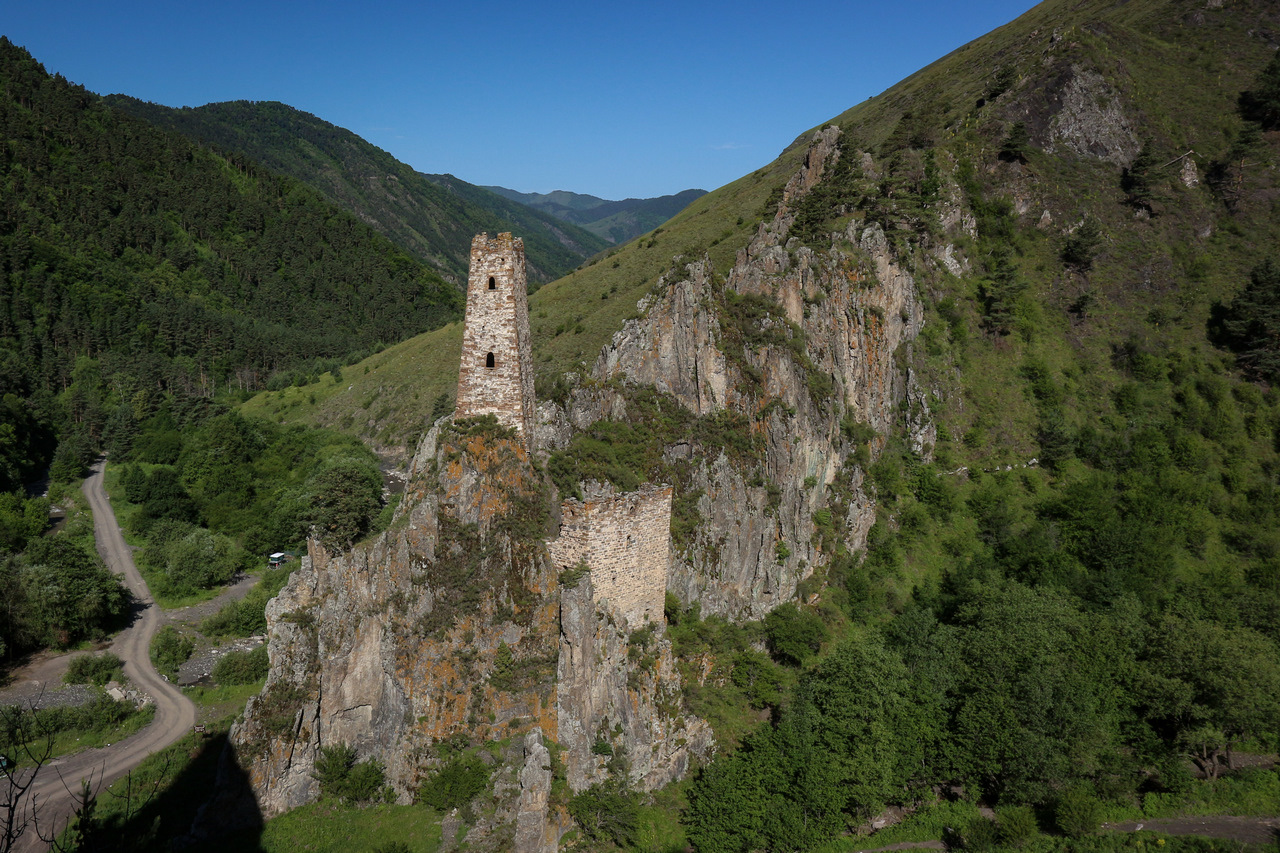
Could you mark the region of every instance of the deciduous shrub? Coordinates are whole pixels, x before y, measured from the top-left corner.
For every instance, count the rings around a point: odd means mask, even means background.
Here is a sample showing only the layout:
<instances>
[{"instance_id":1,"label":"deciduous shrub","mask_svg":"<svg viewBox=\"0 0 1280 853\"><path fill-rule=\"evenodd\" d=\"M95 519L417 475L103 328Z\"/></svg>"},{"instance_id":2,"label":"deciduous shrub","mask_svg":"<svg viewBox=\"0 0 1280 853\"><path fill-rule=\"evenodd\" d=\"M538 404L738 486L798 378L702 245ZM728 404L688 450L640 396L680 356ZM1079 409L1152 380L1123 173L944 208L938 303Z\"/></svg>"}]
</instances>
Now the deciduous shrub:
<instances>
[{"instance_id":1,"label":"deciduous shrub","mask_svg":"<svg viewBox=\"0 0 1280 853\"><path fill-rule=\"evenodd\" d=\"M189 638L183 637L172 625L166 625L158 631L151 643L151 659L157 670L171 679L176 678L178 668L189 659L194 651L194 644Z\"/></svg>"},{"instance_id":2,"label":"deciduous shrub","mask_svg":"<svg viewBox=\"0 0 1280 853\"><path fill-rule=\"evenodd\" d=\"M637 796L616 778L594 785L572 798L569 803L569 812L587 837L595 842L611 842L625 849L636 846L638 841L639 807Z\"/></svg>"},{"instance_id":3,"label":"deciduous shrub","mask_svg":"<svg viewBox=\"0 0 1280 853\"><path fill-rule=\"evenodd\" d=\"M1095 797L1084 788L1074 787L1059 796L1054 812L1055 820L1060 831L1071 838L1080 838L1096 833L1101 826L1102 816L1101 805Z\"/></svg>"},{"instance_id":4,"label":"deciduous shrub","mask_svg":"<svg viewBox=\"0 0 1280 853\"><path fill-rule=\"evenodd\" d=\"M490 774L489 768L474 754L464 754L449 761L437 772L421 785L418 792L418 801L440 811L448 811L466 804L487 787Z\"/></svg>"},{"instance_id":5,"label":"deciduous shrub","mask_svg":"<svg viewBox=\"0 0 1280 853\"><path fill-rule=\"evenodd\" d=\"M376 757L357 762L355 748L346 744L321 747L312 775L320 783L322 794L338 798L345 802L364 803L379 800L390 801L392 794L390 789L385 783L385 772L382 764Z\"/></svg>"},{"instance_id":6,"label":"deciduous shrub","mask_svg":"<svg viewBox=\"0 0 1280 853\"><path fill-rule=\"evenodd\" d=\"M1029 805L1003 807L997 810L997 825L999 839L1002 845L1010 847L1023 847L1034 839L1040 832L1034 812Z\"/></svg>"},{"instance_id":7,"label":"deciduous shrub","mask_svg":"<svg viewBox=\"0 0 1280 853\"><path fill-rule=\"evenodd\" d=\"M266 678L269 668L269 662L266 644L249 651L232 651L218 661L211 673L213 678L218 684L226 685L250 684Z\"/></svg>"},{"instance_id":8,"label":"deciduous shrub","mask_svg":"<svg viewBox=\"0 0 1280 853\"><path fill-rule=\"evenodd\" d=\"M819 616L811 612L803 611L794 604L789 602L780 606L766 616L764 622L766 640L771 654L782 663L798 667L811 655L817 652L829 636L828 629Z\"/></svg>"},{"instance_id":9,"label":"deciduous shrub","mask_svg":"<svg viewBox=\"0 0 1280 853\"><path fill-rule=\"evenodd\" d=\"M102 686L122 676L123 662L116 654L108 652L99 655L79 655L71 659L63 681L69 684L91 684Z\"/></svg>"}]
</instances>

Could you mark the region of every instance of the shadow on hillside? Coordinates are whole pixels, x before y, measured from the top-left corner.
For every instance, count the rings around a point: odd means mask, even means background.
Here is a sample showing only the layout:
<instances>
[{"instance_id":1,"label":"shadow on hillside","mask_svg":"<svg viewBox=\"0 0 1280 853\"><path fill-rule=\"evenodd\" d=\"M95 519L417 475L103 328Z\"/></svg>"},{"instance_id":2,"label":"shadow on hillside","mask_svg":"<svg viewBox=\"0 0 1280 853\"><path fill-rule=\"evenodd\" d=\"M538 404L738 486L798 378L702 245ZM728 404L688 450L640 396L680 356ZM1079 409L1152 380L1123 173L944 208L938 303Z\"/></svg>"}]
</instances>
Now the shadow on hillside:
<instances>
[{"instance_id":1,"label":"shadow on hillside","mask_svg":"<svg viewBox=\"0 0 1280 853\"><path fill-rule=\"evenodd\" d=\"M121 815L103 821L103 850L122 851L165 851L179 849L195 852L232 850L247 853L263 850L260 844L264 821L251 790L248 779L224 731L205 738L195 735L179 743L189 746L187 754L178 753L173 760L185 763L164 789L152 795L156 776L168 776L162 771L130 780L128 794L109 793L100 797L100 806L111 808L114 804L101 803L104 798L129 799Z\"/></svg>"}]
</instances>

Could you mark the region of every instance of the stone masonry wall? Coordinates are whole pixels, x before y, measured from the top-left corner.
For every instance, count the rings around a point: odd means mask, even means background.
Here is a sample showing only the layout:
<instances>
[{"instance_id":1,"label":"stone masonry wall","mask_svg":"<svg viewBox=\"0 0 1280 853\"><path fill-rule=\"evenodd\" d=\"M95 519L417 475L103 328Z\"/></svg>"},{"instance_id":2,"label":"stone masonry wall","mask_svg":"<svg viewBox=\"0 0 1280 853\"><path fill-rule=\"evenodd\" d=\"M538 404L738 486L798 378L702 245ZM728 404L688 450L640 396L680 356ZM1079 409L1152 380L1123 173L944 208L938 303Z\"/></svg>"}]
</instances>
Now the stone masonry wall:
<instances>
[{"instance_id":1,"label":"stone masonry wall","mask_svg":"<svg viewBox=\"0 0 1280 853\"><path fill-rule=\"evenodd\" d=\"M492 414L505 426L516 428L527 445L532 439L536 413L527 300L526 265L523 241L504 232L492 238L483 233L474 238L472 243L463 341L455 415L460 418Z\"/></svg>"},{"instance_id":2,"label":"stone masonry wall","mask_svg":"<svg viewBox=\"0 0 1280 853\"><path fill-rule=\"evenodd\" d=\"M584 501L572 499L563 502L560 536L547 545L554 565L562 569L571 569L583 561L591 571L594 600L625 618L632 627L638 627L646 621L661 622L671 556L670 541L671 487L646 485L634 492L618 494L610 486L590 483L584 485Z\"/></svg>"}]
</instances>

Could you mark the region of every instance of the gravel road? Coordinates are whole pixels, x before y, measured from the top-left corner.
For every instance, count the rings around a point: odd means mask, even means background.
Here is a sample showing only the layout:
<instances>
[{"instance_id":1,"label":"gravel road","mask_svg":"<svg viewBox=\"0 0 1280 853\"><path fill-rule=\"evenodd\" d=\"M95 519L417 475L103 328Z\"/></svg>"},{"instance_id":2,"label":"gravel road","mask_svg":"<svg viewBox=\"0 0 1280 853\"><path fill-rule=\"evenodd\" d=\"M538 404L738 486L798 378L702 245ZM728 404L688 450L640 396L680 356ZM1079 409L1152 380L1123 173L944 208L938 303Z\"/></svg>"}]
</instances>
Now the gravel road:
<instances>
[{"instance_id":1,"label":"gravel road","mask_svg":"<svg viewBox=\"0 0 1280 853\"><path fill-rule=\"evenodd\" d=\"M43 767L33 788L35 805L42 833L65 825L74 808L71 792L76 791L82 778L91 778L98 790L124 775L151 754L175 742L193 728L196 712L193 703L176 688L157 673L149 658L149 644L163 617L134 563L131 552L124 540L103 487L103 462L99 461L82 487L93 513L97 549L112 571L123 576L136 601L133 623L116 637L110 649L125 662L124 670L132 685L150 695L156 704L156 716L151 725L125 740L101 749L89 750L52 761ZM43 846L33 831L27 831L20 840L17 850L39 850Z\"/></svg>"}]
</instances>

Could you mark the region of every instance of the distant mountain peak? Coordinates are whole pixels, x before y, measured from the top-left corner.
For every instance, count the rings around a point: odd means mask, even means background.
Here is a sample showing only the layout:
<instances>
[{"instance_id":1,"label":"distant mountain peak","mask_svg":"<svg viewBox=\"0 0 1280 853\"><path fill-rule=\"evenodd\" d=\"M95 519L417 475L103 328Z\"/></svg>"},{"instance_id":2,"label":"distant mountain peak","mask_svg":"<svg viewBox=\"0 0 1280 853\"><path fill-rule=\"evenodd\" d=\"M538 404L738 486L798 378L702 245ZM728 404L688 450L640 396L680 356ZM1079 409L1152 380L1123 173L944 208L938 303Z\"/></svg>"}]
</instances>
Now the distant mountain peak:
<instances>
[{"instance_id":1,"label":"distant mountain peak","mask_svg":"<svg viewBox=\"0 0 1280 853\"><path fill-rule=\"evenodd\" d=\"M646 199L630 198L618 201L558 189L549 193L524 193L504 187L491 186L485 188L497 194L581 227L616 245L652 230L670 219L707 191L699 189L687 189L679 193Z\"/></svg>"}]
</instances>

